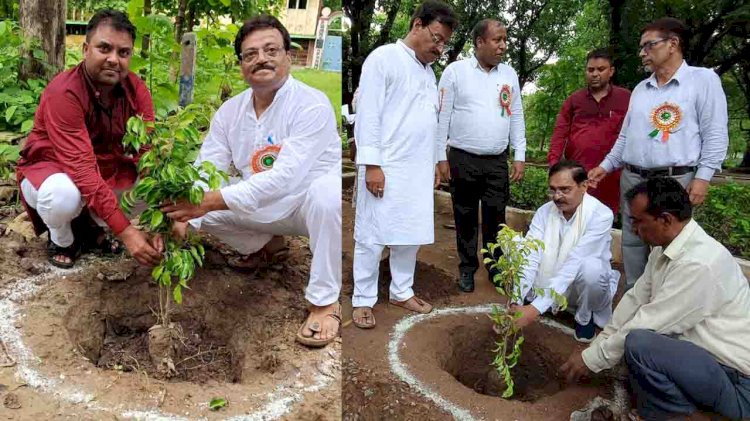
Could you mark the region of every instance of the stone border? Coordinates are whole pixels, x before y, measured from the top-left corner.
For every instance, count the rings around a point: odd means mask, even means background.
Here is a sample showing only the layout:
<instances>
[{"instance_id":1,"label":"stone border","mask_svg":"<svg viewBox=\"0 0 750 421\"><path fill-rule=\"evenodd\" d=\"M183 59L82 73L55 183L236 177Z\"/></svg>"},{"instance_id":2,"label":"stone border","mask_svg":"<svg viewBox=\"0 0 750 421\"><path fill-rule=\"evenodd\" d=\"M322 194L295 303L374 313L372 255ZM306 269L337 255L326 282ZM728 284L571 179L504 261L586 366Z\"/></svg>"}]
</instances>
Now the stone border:
<instances>
[{"instance_id":1,"label":"stone border","mask_svg":"<svg viewBox=\"0 0 750 421\"><path fill-rule=\"evenodd\" d=\"M402 361L399 355L399 351L404 337L413 326L428 320L445 315L466 314L486 314L491 313L494 304L484 304L467 307L451 307L436 309L427 314L413 314L404 317L394 325L388 345L388 358L390 369L400 380L405 382L415 391L433 402L441 409L449 413L458 421L476 421L470 411L450 401L422 382L413 375ZM572 329L546 317L541 317L541 323L559 330L570 337L574 334ZM622 394L615 385L615 394Z\"/></svg>"},{"instance_id":2,"label":"stone border","mask_svg":"<svg viewBox=\"0 0 750 421\"><path fill-rule=\"evenodd\" d=\"M0 328L0 339L16 362L16 375L29 386L72 404L81 405L88 410L101 411L117 414L124 418L151 421L186 421L188 418L155 410L131 409L107 407L96 402L94 395L73 386L65 385L63 379L51 378L36 370L33 366L40 361L26 345L23 341L20 330L14 326L22 315L23 302L33 297L57 278L78 275L91 268L92 259L82 258L75 269L61 269L50 266L52 271L39 275L8 282L8 289L0 293ZM314 393L329 386L335 376L330 376L323 374L334 370L339 354L332 349L327 351L330 358L323 360L320 368L313 377L316 383L297 389L281 385L274 388L267 396L266 404L253 413L235 416L227 419L231 421L266 421L280 418L286 415L293 409L293 405L303 401L305 393Z\"/></svg>"}]
</instances>

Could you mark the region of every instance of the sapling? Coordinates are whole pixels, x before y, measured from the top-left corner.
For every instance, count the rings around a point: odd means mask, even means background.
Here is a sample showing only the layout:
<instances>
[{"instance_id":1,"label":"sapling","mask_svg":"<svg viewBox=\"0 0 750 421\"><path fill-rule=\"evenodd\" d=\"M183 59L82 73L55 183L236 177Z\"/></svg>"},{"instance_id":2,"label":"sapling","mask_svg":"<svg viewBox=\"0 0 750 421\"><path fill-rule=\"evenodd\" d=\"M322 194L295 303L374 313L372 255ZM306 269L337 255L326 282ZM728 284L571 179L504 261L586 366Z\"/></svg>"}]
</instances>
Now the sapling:
<instances>
[{"instance_id":1,"label":"sapling","mask_svg":"<svg viewBox=\"0 0 750 421\"><path fill-rule=\"evenodd\" d=\"M127 153L135 153L145 147L147 151L141 156L137 166L139 178L133 189L122 195L121 206L128 213L139 199L148 207L140 216L139 223L152 233L162 236L165 245L161 263L152 269L151 276L158 286L159 307L156 324L149 330L149 351L152 360L160 372L170 373L174 371L173 357L174 353L173 341L180 334L170 318L172 301L182 304L183 289L189 289L188 283L195 274L196 266L203 266L204 249L198 236L191 233L181 239L174 236L172 232L173 222L158 209L164 203L186 200L193 204L201 203L204 193L204 185L213 190L220 188L222 180L227 181L228 176L209 162L203 162L197 168L193 165L201 144L200 132L194 127L207 127L206 116L211 114L197 105L190 105L175 114L157 122L145 122L141 117L133 117L128 120L123 141Z\"/></svg>"},{"instance_id":2,"label":"sapling","mask_svg":"<svg viewBox=\"0 0 750 421\"><path fill-rule=\"evenodd\" d=\"M501 306L494 305L490 317L494 324L494 328L498 336L493 352L495 356L492 363L504 387L502 398L510 398L514 392L514 382L512 376L511 369L516 366L521 355L521 346L525 339L514 322L521 314L510 310L511 305L522 300L522 272L524 267L528 262L528 256L533 252L541 252L545 247L541 240L522 237L520 233L503 224L501 229L497 235L496 243L488 243L488 249L483 249L482 253L489 256L484 259L484 264L489 264L497 271L492 280L498 293L506 298L505 304ZM533 288L537 296L551 295L559 309L563 309L568 305L565 296L559 294L552 289ZM502 255L497 259L495 253L498 248L502 251Z\"/></svg>"}]
</instances>

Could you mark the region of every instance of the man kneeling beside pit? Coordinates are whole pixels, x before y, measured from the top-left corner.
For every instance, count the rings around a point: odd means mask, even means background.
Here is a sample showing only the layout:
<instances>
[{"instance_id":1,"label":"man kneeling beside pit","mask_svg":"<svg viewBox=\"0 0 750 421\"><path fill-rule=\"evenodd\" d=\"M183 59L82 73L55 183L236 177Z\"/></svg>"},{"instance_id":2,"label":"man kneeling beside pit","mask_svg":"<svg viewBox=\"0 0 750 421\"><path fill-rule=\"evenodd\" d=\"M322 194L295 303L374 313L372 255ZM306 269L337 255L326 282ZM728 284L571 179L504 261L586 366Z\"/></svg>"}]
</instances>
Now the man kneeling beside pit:
<instances>
[{"instance_id":1,"label":"man kneeling beside pit","mask_svg":"<svg viewBox=\"0 0 750 421\"><path fill-rule=\"evenodd\" d=\"M634 232L652 247L644 273L625 294L615 310L611 321L587 349L574 352L561 369L570 382L588 373L613 368L624 355L631 386L636 398L638 415L648 420L683 419L677 418L703 408L734 420L747 419L750 415L750 287L738 263L724 246L708 235L693 219L689 194L674 178L657 178L641 182L626 194Z\"/></svg>"},{"instance_id":2,"label":"man kneeling beside pit","mask_svg":"<svg viewBox=\"0 0 750 421\"><path fill-rule=\"evenodd\" d=\"M619 279L619 272L612 270L610 262L611 227L613 220L613 212L597 199L587 193L586 170L576 162L562 160L549 169L549 195L552 200L539 208L535 214L526 237L544 241L544 250L530 253L527 264L522 271L522 296L529 304L521 306L517 304L511 307L523 315L515 322L521 328L535 321L540 315L552 307L554 302L549 290L553 290L558 294L566 296L569 306L577 308L575 316L575 338L581 342L591 342L595 334L595 326L604 326L610 319L612 312L611 304ZM535 296L534 288L545 289L545 295Z\"/></svg>"},{"instance_id":3,"label":"man kneeling beside pit","mask_svg":"<svg viewBox=\"0 0 750 421\"><path fill-rule=\"evenodd\" d=\"M202 145L196 166L207 160L221 170L228 171L232 162L241 173L241 180L218 191L207 192L199 206L184 202L163 206L162 211L175 221L175 232L184 236L188 220L194 228L210 233L241 253L250 256L271 247L275 235L308 235L313 256L305 297L311 304L309 317L297 333L297 340L305 345L319 347L330 343L338 333L340 322L340 308L338 301L341 284L341 149L332 105L323 93L293 79L289 74L291 39L285 27L275 17L263 15L250 19L242 26L235 40L235 51L240 61L241 71L250 88L223 104L214 117L208 134Z\"/></svg>"}]
</instances>

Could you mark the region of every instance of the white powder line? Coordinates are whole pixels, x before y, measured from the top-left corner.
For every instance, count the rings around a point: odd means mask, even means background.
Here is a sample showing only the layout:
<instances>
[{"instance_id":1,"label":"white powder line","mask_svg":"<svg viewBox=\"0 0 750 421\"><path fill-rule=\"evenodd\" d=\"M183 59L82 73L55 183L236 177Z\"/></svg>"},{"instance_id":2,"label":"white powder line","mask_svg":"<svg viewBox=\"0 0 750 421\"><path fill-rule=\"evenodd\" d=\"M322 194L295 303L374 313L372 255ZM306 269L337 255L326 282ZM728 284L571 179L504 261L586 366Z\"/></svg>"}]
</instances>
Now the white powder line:
<instances>
[{"instance_id":1,"label":"white powder line","mask_svg":"<svg viewBox=\"0 0 750 421\"><path fill-rule=\"evenodd\" d=\"M452 307L436 309L427 314L412 314L401 319L393 328L388 346L388 354L391 371L401 380L409 384L411 388L432 401L441 409L451 414L458 421L474 421L475 419L470 411L450 401L416 378L401 360L399 354L399 349L406 333L415 325L434 318L442 316L460 314L490 314L495 304L484 304L475 306L463 307ZM546 325L559 330L568 335L573 336L573 329L546 318L540 318L541 322Z\"/></svg>"},{"instance_id":2,"label":"white powder line","mask_svg":"<svg viewBox=\"0 0 750 421\"><path fill-rule=\"evenodd\" d=\"M21 315L20 305L37 294L56 279L62 277L78 275L92 268L91 264L84 259L79 261L79 265L72 269L61 269L54 267L47 273L13 281L6 286L6 290L0 292L0 331L0 339L5 345L10 356L15 359L17 376L29 386L40 390L75 405L82 404L87 409L119 414L123 418L151 421L187 421L188 418L155 410L149 410L114 408L104 406L95 401L95 395L65 384L59 379L50 378L32 367L41 361L26 345L21 336L20 330L15 327L18 319ZM329 386L332 380L330 376L315 372L313 376L314 384L297 389L287 386L280 386L267 395L267 403L259 410L249 414L232 417L230 421L266 421L280 418L290 412L295 404L304 400L304 393L316 392ZM322 372L332 372L336 370L337 352L328 350L328 358L322 360ZM314 362L308 370L313 373Z\"/></svg>"}]
</instances>

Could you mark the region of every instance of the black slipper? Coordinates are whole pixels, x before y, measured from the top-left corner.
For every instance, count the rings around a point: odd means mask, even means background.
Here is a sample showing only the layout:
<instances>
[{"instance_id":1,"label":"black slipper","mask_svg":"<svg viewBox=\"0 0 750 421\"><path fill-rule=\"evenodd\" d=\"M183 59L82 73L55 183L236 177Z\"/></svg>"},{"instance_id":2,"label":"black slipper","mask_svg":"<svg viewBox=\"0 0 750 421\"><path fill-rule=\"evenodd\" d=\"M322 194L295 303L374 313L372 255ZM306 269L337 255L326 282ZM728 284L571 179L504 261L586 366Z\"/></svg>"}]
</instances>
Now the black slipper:
<instances>
[{"instance_id":1,"label":"black slipper","mask_svg":"<svg viewBox=\"0 0 750 421\"><path fill-rule=\"evenodd\" d=\"M62 247L56 244L51 240L49 240L47 245L48 259L49 263L56 267L68 269L73 267L77 258L80 254L80 248L75 241L71 246L66 247ZM64 262L54 259L58 256L63 256L68 258L71 262Z\"/></svg>"}]
</instances>

